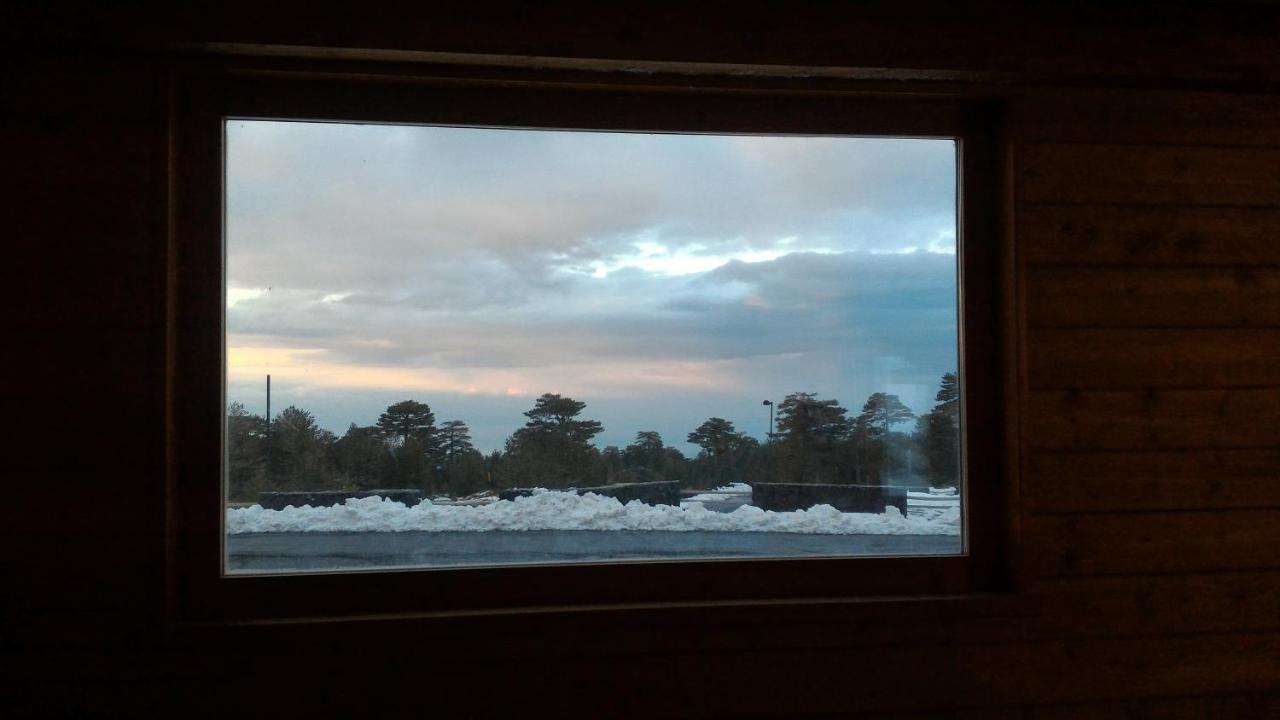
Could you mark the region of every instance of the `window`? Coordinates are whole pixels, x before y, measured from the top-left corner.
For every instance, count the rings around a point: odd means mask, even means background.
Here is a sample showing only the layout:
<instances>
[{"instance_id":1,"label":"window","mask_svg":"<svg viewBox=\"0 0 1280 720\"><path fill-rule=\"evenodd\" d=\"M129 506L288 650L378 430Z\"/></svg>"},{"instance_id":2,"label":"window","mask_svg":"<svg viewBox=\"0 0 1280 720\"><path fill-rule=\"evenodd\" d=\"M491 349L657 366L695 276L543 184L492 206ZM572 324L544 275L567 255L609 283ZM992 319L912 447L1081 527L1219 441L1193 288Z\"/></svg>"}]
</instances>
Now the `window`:
<instances>
[{"instance_id":1,"label":"window","mask_svg":"<svg viewBox=\"0 0 1280 720\"><path fill-rule=\"evenodd\" d=\"M980 589L995 577L999 456L995 184L985 117L963 103L757 92L688 95L635 89L221 76L187 84L179 125L175 367L175 569L180 607L219 615L491 609L551 605L960 592ZM850 299L850 287L888 288L877 297ZM910 222L886 223L883 208L893 204ZM274 416L266 411L269 374L275 377ZM780 346L770 353L741 348L751 342ZM947 302L919 302L921 286Z\"/></svg>"}]
</instances>

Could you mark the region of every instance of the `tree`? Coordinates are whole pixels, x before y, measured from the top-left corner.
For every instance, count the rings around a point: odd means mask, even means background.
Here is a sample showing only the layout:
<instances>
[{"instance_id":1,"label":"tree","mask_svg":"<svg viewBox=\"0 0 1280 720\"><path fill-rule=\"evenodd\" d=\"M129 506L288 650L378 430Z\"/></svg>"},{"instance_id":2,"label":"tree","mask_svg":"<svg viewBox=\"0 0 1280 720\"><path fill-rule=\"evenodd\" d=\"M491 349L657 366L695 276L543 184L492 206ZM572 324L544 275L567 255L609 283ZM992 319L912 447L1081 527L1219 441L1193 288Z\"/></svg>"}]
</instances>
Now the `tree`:
<instances>
[{"instance_id":1,"label":"tree","mask_svg":"<svg viewBox=\"0 0 1280 720\"><path fill-rule=\"evenodd\" d=\"M938 404L934 408L935 412L940 411L950 416L958 422L960 401L960 391L957 373L953 372L944 374L940 382L940 387L935 399Z\"/></svg>"},{"instance_id":2,"label":"tree","mask_svg":"<svg viewBox=\"0 0 1280 720\"><path fill-rule=\"evenodd\" d=\"M271 475L268 479L272 489L329 489L335 482L331 459L332 446L335 439L332 433L318 429L311 413L295 406L289 406L279 413L272 422L272 466Z\"/></svg>"},{"instance_id":3,"label":"tree","mask_svg":"<svg viewBox=\"0 0 1280 720\"><path fill-rule=\"evenodd\" d=\"M835 482L844 474L841 446L852 430L852 425L846 415L847 411L834 399L819 400L813 393L796 392L788 395L778 407L778 441L772 451L778 476L793 482Z\"/></svg>"},{"instance_id":4,"label":"tree","mask_svg":"<svg viewBox=\"0 0 1280 720\"><path fill-rule=\"evenodd\" d=\"M438 432L444 487L450 495L459 496L474 492L486 486L488 473L485 458L472 444L468 426L461 420L450 420L441 424Z\"/></svg>"},{"instance_id":5,"label":"tree","mask_svg":"<svg viewBox=\"0 0 1280 720\"><path fill-rule=\"evenodd\" d=\"M936 398L937 403L931 412L920 418L917 431L917 443L925 459L927 475L932 486L957 485L959 474L959 450L960 410L958 377L954 372L943 375Z\"/></svg>"},{"instance_id":6,"label":"tree","mask_svg":"<svg viewBox=\"0 0 1280 720\"><path fill-rule=\"evenodd\" d=\"M524 413L529 419L524 429L534 432L544 432L558 435L574 442L585 443L604 429L599 422L591 420L575 420L587 404L559 395L550 393L541 395L535 402L534 408Z\"/></svg>"},{"instance_id":7,"label":"tree","mask_svg":"<svg viewBox=\"0 0 1280 720\"><path fill-rule=\"evenodd\" d=\"M883 434L887 434L893 425L912 420L916 417L910 409L901 402L898 396L878 392L871 395L865 403L857 421L869 429L878 430Z\"/></svg>"},{"instance_id":8,"label":"tree","mask_svg":"<svg viewBox=\"0 0 1280 720\"><path fill-rule=\"evenodd\" d=\"M735 429L732 422L719 417L712 417L705 421L696 429L687 435L687 442L698 445L709 455L713 457L720 457L730 452L742 444L745 437Z\"/></svg>"},{"instance_id":9,"label":"tree","mask_svg":"<svg viewBox=\"0 0 1280 720\"><path fill-rule=\"evenodd\" d=\"M782 440L803 445L834 442L846 437L851 429L850 421L845 417L847 410L839 405L836 399L818 400L814 394L798 392L788 395L778 407L778 434Z\"/></svg>"},{"instance_id":10,"label":"tree","mask_svg":"<svg viewBox=\"0 0 1280 720\"><path fill-rule=\"evenodd\" d=\"M604 429L598 421L576 419L587 404L555 394L544 394L536 400L533 408L525 413L529 420L509 438L506 444L507 458L503 465L504 483L559 488L582 484L596 484L605 477L606 472L599 453L589 441Z\"/></svg>"},{"instance_id":11,"label":"tree","mask_svg":"<svg viewBox=\"0 0 1280 720\"><path fill-rule=\"evenodd\" d=\"M659 433L655 431L641 431L636 434L636 439L622 451L623 467L639 480L658 479L665 457L665 452L662 439Z\"/></svg>"},{"instance_id":12,"label":"tree","mask_svg":"<svg viewBox=\"0 0 1280 720\"><path fill-rule=\"evenodd\" d=\"M247 412L242 403L233 402L227 408L227 422L228 496L234 502L250 502L257 499L257 493L263 489L265 478L265 449L266 421L264 417Z\"/></svg>"},{"instance_id":13,"label":"tree","mask_svg":"<svg viewBox=\"0 0 1280 720\"><path fill-rule=\"evenodd\" d=\"M761 460L756 452L759 445L756 440L737 431L731 421L712 416L687 436L687 442L698 445L701 450L687 473L690 485L697 488L712 487L729 482L745 480L751 473L751 469Z\"/></svg>"},{"instance_id":14,"label":"tree","mask_svg":"<svg viewBox=\"0 0 1280 720\"><path fill-rule=\"evenodd\" d=\"M901 402L898 396L879 392L870 395L854 423L855 429L850 443L854 460L855 475L860 482L875 484L883 483L885 475L897 472L909 462L910 447L903 447L908 438L900 434L891 433L893 426L916 418L910 409Z\"/></svg>"},{"instance_id":15,"label":"tree","mask_svg":"<svg viewBox=\"0 0 1280 720\"><path fill-rule=\"evenodd\" d=\"M434 415L427 404L410 400L406 400L390 405L378 418L376 426L388 439L397 438L402 444L412 438L432 442L437 430L434 425Z\"/></svg>"},{"instance_id":16,"label":"tree","mask_svg":"<svg viewBox=\"0 0 1280 720\"><path fill-rule=\"evenodd\" d=\"M372 426L361 427L352 423L343 436L335 442L335 459L336 469L346 482L359 489L370 489L394 485L394 458L379 428Z\"/></svg>"},{"instance_id":17,"label":"tree","mask_svg":"<svg viewBox=\"0 0 1280 720\"><path fill-rule=\"evenodd\" d=\"M440 450L438 432L434 424L434 414L427 404L410 400L406 400L391 405L378 418L376 426L386 440L396 445L392 451L394 462L393 483L398 487L420 487L429 492L435 492L436 466Z\"/></svg>"},{"instance_id":18,"label":"tree","mask_svg":"<svg viewBox=\"0 0 1280 720\"><path fill-rule=\"evenodd\" d=\"M459 455L474 451L468 426L461 420L450 420L441 424L439 431L440 446L446 465L452 465Z\"/></svg>"}]
</instances>

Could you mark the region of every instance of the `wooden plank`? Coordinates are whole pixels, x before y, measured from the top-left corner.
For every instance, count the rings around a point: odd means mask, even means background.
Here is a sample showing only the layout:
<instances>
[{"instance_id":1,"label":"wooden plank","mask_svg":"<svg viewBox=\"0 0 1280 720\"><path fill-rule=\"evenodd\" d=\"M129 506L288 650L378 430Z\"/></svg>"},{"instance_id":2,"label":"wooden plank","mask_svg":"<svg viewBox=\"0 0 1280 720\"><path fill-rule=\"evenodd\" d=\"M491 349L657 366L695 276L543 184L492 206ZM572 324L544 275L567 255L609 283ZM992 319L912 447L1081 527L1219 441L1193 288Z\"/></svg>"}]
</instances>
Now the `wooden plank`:
<instances>
[{"instance_id":1,"label":"wooden plank","mask_svg":"<svg viewBox=\"0 0 1280 720\"><path fill-rule=\"evenodd\" d=\"M1273 693L1219 696L1165 700L1141 700L1105 703L1087 703L1050 707L1032 708L1026 716L1027 720L1067 720L1075 718L1088 718L1096 720L1199 720L1211 718L1215 720L1266 720L1280 717L1280 695Z\"/></svg>"},{"instance_id":2,"label":"wooden plank","mask_svg":"<svg viewBox=\"0 0 1280 720\"><path fill-rule=\"evenodd\" d=\"M1028 380L1032 389L1198 388L1280 387L1280 329L1031 329L1027 334Z\"/></svg>"},{"instance_id":3,"label":"wooden plank","mask_svg":"<svg viewBox=\"0 0 1280 720\"><path fill-rule=\"evenodd\" d=\"M1280 659L1280 633L1253 633L974 644L779 651L752 649L731 653L658 654L625 659L589 657L530 663L526 661L461 664L453 661L446 647L396 653L383 649L369 660L367 673L378 677L410 666L431 680L440 701L463 699L473 703L493 691L495 679L500 677L504 696L516 696L528 707L552 708L588 690L594 697L609 698L633 717L667 716L677 707L682 717L786 717L903 711L954 711L1026 705L1267 691L1273 688ZM350 656L334 651L302 655L268 647L253 654L244 649L229 656L182 659L186 675L216 687L236 683L238 694L280 698L279 687L341 672ZM725 692L707 692L707 672L732 680ZM48 662L29 674L34 678L57 676Z\"/></svg>"},{"instance_id":4,"label":"wooden plank","mask_svg":"<svg viewBox=\"0 0 1280 720\"><path fill-rule=\"evenodd\" d=\"M1071 206L1044 206L1024 205L1019 208L1016 231L1019 251L1027 263L1221 265L1229 264L1280 266L1280 208L1258 208L1132 207L1093 205Z\"/></svg>"},{"instance_id":5,"label":"wooden plank","mask_svg":"<svg viewBox=\"0 0 1280 720\"><path fill-rule=\"evenodd\" d=\"M1272 449L1245 450L1072 453L1038 451L1030 454L1024 494L1028 507L1039 513L1180 510L1245 508L1280 505L1280 450Z\"/></svg>"},{"instance_id":6,"label":"wooden plank","mask_svg":"<svg viewBox=\"0 0 1280 720\"><path fill-rule=\"evenodd\" d=\"M1067 638L1114 637L1173 633L1261 631L1280 630L1280 571L1265 570L1142 577L1070 578L1036 581L1028 589L1039 601L1039 612L1035 620L1026 622L1027 638Z\"/></svg>"},{"instance_id":7,"label":"wooden plank","mask_svg":"<svg viewBox=\"0 0 1280 720\"><path fill-rule=\"evenodd\" d=\"M1025 714L1022 708L1018 707L1008 708L988 708L953 710L948 711L942 716L951 720L1025 720ZM877 712L870 714L843 715L850 720L937 720L940 716L937 710L925 711ZM708 687L718 689L722 687L722 683L716 682Z\"/></svg>"},{"instance_id":8,"label":"wooden plank","mask_svg":"<svg viewBox=\"0 0 1280 720\"><path fill-rule=\"evenodd\" d=\"M1030 144L1024 146L1019 159L1022 201L1032 203L1075 204L1094 203L1169 205L1280 206L1280 148L1183 147L1087 144Z\"/></svg>"},{"instance_id":9,"label":"wooden plank","mask_svg":"<svg viewBox=\"0 0 1280 720\"><path fill-rule=\"evenodd\" d=\"M1019 104L1024 139L1037 142L1084 142L1118 144L1225 145L1280 146L1280 98L1271 95L1126 89L1053 89L1029 93Z\"/></svg>"},{"instance_id":10,"label":"wooden plank","mask_svg":"<svg viewBox=\"0 0 1280 720\"><path fill-rule=\"evenodd\" d=\"M1215 390L1144 390L1045 391L1029 393L1025 406L1026 416L1024 436L1031 449L1078 450L1129 450L1264 447L1280 448L1280 388L1243 388Z\"/></svg>"},{"instance_id":11,"label":"wooden plank","mask_svg":"<svg viewBox=\"0 0 1280 720\"><path fill-rule=\"evenodd\" d=\"M1259 569L1280 567L1280 509L1234 511L1138 513L1091 515L1038 515L1028 519L1025 526L1028 560L1032 576L1047 577Z\"/></svg>"},{"instance_id":12,"label":"wooden plank","mask_svg":"<svg viewBox=\"0 0 1280 720\"><path fill-rule=\"evenodd\" d=\"M1033 266L1026 271L1028 324L1038 327L1184 327L1188 326L1243 327L1280 327L1280 268L1142 268Z\"/></svg>"}]
</instances>

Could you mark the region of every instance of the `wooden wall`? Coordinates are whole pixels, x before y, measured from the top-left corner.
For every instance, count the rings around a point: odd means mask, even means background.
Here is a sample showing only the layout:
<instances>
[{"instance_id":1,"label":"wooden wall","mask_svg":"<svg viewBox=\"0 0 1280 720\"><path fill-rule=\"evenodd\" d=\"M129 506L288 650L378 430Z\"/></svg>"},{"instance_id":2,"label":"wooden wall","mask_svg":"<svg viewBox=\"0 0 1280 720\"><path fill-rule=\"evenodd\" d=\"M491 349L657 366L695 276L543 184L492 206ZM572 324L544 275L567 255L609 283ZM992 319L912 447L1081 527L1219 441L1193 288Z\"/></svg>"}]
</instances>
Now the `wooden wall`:
<instances>
[{"instance_id":1,"label":"wooden wall","mask_svg":"<svg viewBox=\"0 0 1280 720\"><path fill-rule=\"evenodd\" d=\"M1280 718L1280 201L1280 97L1266 84L1247 93L1217 89L1023 82L993 90L1010 96L1014 241L1021 368L1018 560L1022 601L948 608L815 606L781 611L742 609L709 618L699 611L651 610L427 623L407 620L268 628L230 628L172 635L163 631L163 398L168 177L165 75L155 57L58 51L8 57L1 86L10 268L6 285L16 315L8 352L19 355L4 394L14 433L3 529L7 557L2 667L7 706L22 714L140 714L150 708L195 715L280 708L326 714L393 706L429 712L438 702L462 703L454 715L527 714L535 707L588 716L640 715L1033 718ZM1048 54L1034 58L1043 69L1069 66ZM955 66L975 58L955 48Z\"/></svg>"}]
</instances>

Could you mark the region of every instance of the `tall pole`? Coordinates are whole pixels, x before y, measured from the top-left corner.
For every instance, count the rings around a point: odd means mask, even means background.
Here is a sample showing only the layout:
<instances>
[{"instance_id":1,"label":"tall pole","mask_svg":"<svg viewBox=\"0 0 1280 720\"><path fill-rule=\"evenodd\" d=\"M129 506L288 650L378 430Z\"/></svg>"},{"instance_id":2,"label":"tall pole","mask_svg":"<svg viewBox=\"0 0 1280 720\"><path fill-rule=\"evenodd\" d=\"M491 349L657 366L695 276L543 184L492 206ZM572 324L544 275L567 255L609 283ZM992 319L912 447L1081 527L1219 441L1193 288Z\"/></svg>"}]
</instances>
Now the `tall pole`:
<instances>
[{"instance_id":1,"label":"tall pole","mask_svg":"<svg viewBox=\"0 0 1280 720\"><path fill-rule=\"evenodd\" d=\"M266 434L265 438L266 450L265 474L267 487L272 488L271 475L271 403L271 376L267 373L266 380Z\"/></svg>"},{"instance_id":2,"label":"tall pole","mask_svg":"<svg viewBox=\"0 0 1280 720\"><path fill-rule=\"evenodd\" d=\"M774 403L769 400L765 400L761 404L769 406L769 429L766 441L768 442L772 442L774 431Z\"/></svg>"}]
</instances>

